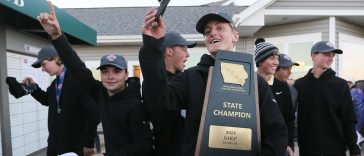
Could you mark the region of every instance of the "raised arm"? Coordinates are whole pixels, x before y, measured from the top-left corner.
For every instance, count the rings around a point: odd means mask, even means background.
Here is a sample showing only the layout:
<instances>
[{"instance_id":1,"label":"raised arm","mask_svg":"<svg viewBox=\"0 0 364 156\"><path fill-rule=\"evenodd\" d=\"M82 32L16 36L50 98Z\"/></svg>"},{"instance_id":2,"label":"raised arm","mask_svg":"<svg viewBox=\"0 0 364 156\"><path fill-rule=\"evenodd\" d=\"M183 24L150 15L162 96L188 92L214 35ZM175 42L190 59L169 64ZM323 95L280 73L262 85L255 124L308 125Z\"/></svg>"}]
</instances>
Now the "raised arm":
<instances>
[{"instance_id":1,"label":"raised arm","mask_svg":"<svg viewBox=\"0 0 364 156\"><path fill-rule=\"evenodd\" d=\"M165 32L165 26L162 18L155 19L156 11L153 7L147 14L142 28L143 36L143 45L140 50L139 55L139 59L144 79L144 83L146 87L144 87L143 95L149 104L151 103L159 106L154 107L152 108L161 107L168 110L177 111L181 108L180 104L187 104L183 101L185 94L185 85L179 85L179 82L175 86L173 82L168 86L168 81L164 58L165 49L163 48L163 44ZM177 79L179 76L176 76Z\"/></svg>"},{"instance_id":2,"label":"raised arm","mask_svg":"<svg viewBox=\"0 0 364 156\"><path fill-rule=\"evenodd\" d=\"M144 98L149 97L148 103L161 103L162 98L166 95L167 83L167 75L166 75L164 59L163 60L164 51L162 47L163 39L164 41L165 27L162 18L157 18L160 24L152 26L152 24L155 20L156 10L153 8L148 11L142 28L143 38L143 45L139 53L139 59L144 80L143 86L148 86L143 88L143 94ZM158 89L158 92L154 91Z\"/></svg>"},{"instance_id":3,"label":"raised arm","mask_svg":"<svg viewBox=\"0 0 364 156\"><path fill-rule=\"evenodd\" d=\"M50 1L46 1L48 2L48 6L50 11L49 13L40 13L40 14L37 18L40 23L44 29L50 36L52 39L53 40L54 40L61 36L62 33L61 32L60 26L58 21L56 15L54 8L51 2Z\"/></svg>"},{"instance_id":4,"label":"raised arm","mask_svg":"<svg viewBox=\"0 0 364 156\"><path fill-rule=\"evenodd\" d=\"M47 33L51 37L53 45L57 51L58 54L61 59L66 67L79 82L82 88L88 92L92 91L91 90L97 82L93 77L91 71L86 67L84 63L73 49L68 40L62 32L58 21L56 15L54 8L51 2L48 0L48 4L50 12L48 13L42 13L37 17L39 22Z\"/></svg>"}]
</instances>

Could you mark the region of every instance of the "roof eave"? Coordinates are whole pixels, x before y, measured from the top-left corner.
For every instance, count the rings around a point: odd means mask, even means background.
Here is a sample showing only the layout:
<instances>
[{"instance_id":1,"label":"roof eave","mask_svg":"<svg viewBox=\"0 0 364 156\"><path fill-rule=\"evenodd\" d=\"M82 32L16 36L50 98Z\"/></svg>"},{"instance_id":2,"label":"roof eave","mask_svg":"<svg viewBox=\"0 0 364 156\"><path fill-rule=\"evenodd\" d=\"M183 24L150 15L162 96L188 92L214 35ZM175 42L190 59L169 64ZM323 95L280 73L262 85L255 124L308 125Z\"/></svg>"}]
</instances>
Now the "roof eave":
<instances>
[{"instance_id":1,"label":"roof eave","mask_svg":"<svg viewBox=\"0 0 364 156\"><path fill-rule=\"evenodd\" d=\"M101 46L124 45L142 45L143 41L142 40L142 35L118 35L116 36L97 36L97 46ZM193 41L199 43L203 43L204 41L203 35L199 34L184 34L182 35L186 40L191 41Z\"/></svg>"},{"instance_id":2,"label":"roof eave","mask_svg":"<svg viewBox=\"0 0 364 156\"><path fill-rule=\"evenodd\" d=\"M246 9L241 12L238 14L232 17L236 20L235 25L241 36L253 36L253 34L257 32L260 28L264 26L265 8L274 3L277 0L260 0L258 1L257 1Z\"/></svg>"}]
</instances>

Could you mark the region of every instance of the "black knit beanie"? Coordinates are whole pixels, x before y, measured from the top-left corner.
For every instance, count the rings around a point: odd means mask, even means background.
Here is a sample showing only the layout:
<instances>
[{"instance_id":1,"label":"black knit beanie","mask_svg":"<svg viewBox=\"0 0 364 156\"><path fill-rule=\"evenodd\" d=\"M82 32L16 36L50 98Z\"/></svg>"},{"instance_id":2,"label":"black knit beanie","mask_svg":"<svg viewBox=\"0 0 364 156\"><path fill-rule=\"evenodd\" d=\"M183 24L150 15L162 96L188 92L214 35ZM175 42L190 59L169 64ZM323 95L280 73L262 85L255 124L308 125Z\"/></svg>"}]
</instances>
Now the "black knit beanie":
<instances>
[{"instance_id":1,"label":"black knit beanie","mask_svg":"<svg viewBox=\"0 0 364 156\"><path fill-rule=\"evenodd\" d=\"M277 47L270 43L265 42L265 39L263 38L257 38L255 42L256 47L255 52L255 57L256 67L258 67L259 63L263 62L264 60L273 55L279 55L279 51Z\"/></svg>"}]
</instances>

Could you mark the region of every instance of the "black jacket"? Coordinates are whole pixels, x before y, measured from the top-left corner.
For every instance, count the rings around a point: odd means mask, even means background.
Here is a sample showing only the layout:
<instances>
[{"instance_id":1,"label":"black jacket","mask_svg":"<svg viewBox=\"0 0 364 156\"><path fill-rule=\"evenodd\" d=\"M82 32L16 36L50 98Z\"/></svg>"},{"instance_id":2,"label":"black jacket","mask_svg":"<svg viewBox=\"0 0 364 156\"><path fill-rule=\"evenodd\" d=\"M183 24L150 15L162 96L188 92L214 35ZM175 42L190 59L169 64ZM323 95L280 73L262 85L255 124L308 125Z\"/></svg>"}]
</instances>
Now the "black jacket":
<instances>
[{"instance_id":1,"label":"black jacket","mask_svg":"<svg viewBox=\"0 0 364 156\"><path fill-rule=\"evenodd\" d=\"M357 135L356 137L355 126L356 118L353 104L348 85L345 80L335 76L335 72L333 70L329 69L322 74L319 78L315 78L311 72L312 68L305 76L297 80L294 86L298 92L298 142L300 150L311 154L323 154L328 155L332 154L345 153L347 147L350 151L350 155L359 155L360 153L359 147L356 145Z\"/></svg>"},{"instance_id":2,"label":"black jacket","mask_svg":"<svg viewBox=\"0 0 364 156\"><path fill-rule=\"evenodd\" d=\"M292 101L291 94L288 84L279 80L275 78L274 77L273 85L270 86L271 89L275 99L276 99L279 107L280 111L281 112L285 122L288 129L288 144L294 151L294 118L295 118L294 114Z\"/></svg>"},{"instance_id":3,"label":"black jacket","mask_svg":"<svg viewBox=\"0 0 364 156\"><path fill-rule=\"evenodd\" d=\"M49 107L48 112L48 129L49 133L48 142L48 146L53 149L55 153L60 154L71 152L82 151L83 146L91 148L93 147L94 139L95 135L94 131L86 128L86 125L90 125L98 120L96 113L95 115L96 110L91 106L95 104L81 89L78 82L75 78L71 73L67 71L65 75L64 81L60 98L60 104L61 112L59 115L57 112L57 106L55 86L58 79L58 77L52 81L51 85L47 89L47 91L43 91L38 87L31 95L38 101L42 104Z\"/></svg>"},{"instance_id":4,"label":"black jacket","mask_svg":"<svg viewBox=\"0 0 364 156\"><path fill-rule=\"evenodd\" d=\"M90 70L85 65L73 49L64 35L55 40L53 40L53 44L62 60L70 72L76 74L76 78L81 82L82 89L89 93L97 103L105 137L105 141L106 155L115 156L148 156L152 154L153 147L152 144L152 133L150 129L149 123L147 120L147 112L141 101L140 88L140 83L138 78L129 78L127 81L128 86L122 91L112 96L108 95L106 90L103 86L102 83L94 79Z\"/></svg>"},{"instance_id":5,"label":"black jacket","mask_svg":"<svg viewBox=\"0 0 364 156\"><path fill-rule=\"evenodd\" d=\"M289 86L290 91L292 99L293 111L294 114L297 110L297 101L298 93L296 89L297 88L292 87L294 86Z\"/></svg>"},{"instance_id":6,"label":"black jacket","mask_svg":"<svg viewBox=\"0 0 364 156\"><path fill-rule=\"evenodd\" d=\"M153 125L154 145L155 149L155 156L178 156L181 151L182 136L184 129L184 119L181 115L181 112L170 111L166 109L163 104L154 103L151 96L148 96L147 87L143 81L143 87L142 92L144 103L148 109L149 116L151 121ZM172 80L176 74L167 71L167 75L168 81Z\"/></svg>"},{"instance_id":7,"label":"black jacket","mask_svg":"<svg viewBox=\"0 0 364 156\"><path fill-rule=\"evenodd\" d=\"M214 60L211 56L207 55L202 56L200 63L197 66L190 68L178 75L168 84L164 61L162 43L165 38L157 39L143 34L143 40L144 44L141 49L139 54L139 58L145 82L148 87L147 93L154 98L155 103L162 104L168 111L180 112L181 109L186 109L187 115L185 121L185 127L182 139L181 154L183 156L190 156L194 155L199 128L207 80L208 70L209 67L214 65ZM281 156L285 154L287 142L287 130L282 117L278 109L277 104L273 102L273 97L267 83L259 76L259 93L261 125L262 151L263 155L274 155Z\"/></svg>"}]
</instances>

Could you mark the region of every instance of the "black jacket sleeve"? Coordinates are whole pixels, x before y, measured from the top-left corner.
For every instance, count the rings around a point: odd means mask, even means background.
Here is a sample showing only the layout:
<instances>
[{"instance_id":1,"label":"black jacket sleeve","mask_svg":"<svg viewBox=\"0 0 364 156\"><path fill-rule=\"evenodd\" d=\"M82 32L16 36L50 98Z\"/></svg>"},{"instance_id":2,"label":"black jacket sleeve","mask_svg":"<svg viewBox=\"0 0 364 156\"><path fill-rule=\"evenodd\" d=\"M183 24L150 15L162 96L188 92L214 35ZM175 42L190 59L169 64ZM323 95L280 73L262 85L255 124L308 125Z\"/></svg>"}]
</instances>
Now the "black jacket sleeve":
<instances>
[{"instance_id":1,"label":"black jacket sleeve","mask_svg":"<svg viewBox=\"0 0 364 156\"><path fill-rule=\"evenodd\" d=\"M48 100L48 96L47 92L43 91L38 85L37 88L32 94L31 92L31 96L43 105L45 106L49 106Z\"/></svg>"},{"instance_id":2,"label":"black jacket sleeve","mask_svg":"<svg viewBox=\"0 0 364 156\"><path fill-rule=\"evenodd\" d=\"M288 132L282 116L279 110L278 105L276 102L268 85L262 77L258 75L258 89L260 109L261 134L262 144L262 155L265 156L272 155L281 156L285 155L288 142Z\"/></svg>"},{"instance_id":3,"label":"black jacket sleeve","mask_svg":"<svg viewBox=\"0 0 364 156\"><path fill-rule=\"evenodd\" d=\"M348 148L350 152L350 155L360 155L360 149L358 145L356 144L357 140L357 136L355 128L356 119L354 106L353 103L349 88L345 85L342 87L344 88L342 94L343 95L340 102L340 106L341 106L339 114L340 114L341 120L343 127L343 133L345 137L345 141Z\"/></svg>"},{"instance_id":4,"label":"black jacket sleeve","mask_svg":"<svg viewBox=\"0 0 364 156\"><path fill-rule=\"evenodd\" d=\"M99 82L96 80L94 78L91 71L89 70L74 50L65 36L66 35L61 35L60 37L52 41L53 45L57 51L57 52L67 69L77 81L79 86L75 86L79 91L80 95L79 102L82 106L85 115L83 116L84 120L85 129L84 138L83 142L85 147L93 147L94 139L96 135L96 130L99 123L99 119L96 101L97 101L97 87Z\"/></svg>"},{"instance_id":5,"label":"black jacket sleeve","mask_svg":"<svg viewBox=\"0 0 364 156\"><path fill-rule=\"evenodd\" d=\"M94 78L91 71L87 68L85 64L80 58L74 50L70 44L68 40L65 35L62 34L60 37L52 41L53 45L57 51L58 54L61 59L66 67L78 81L82 89L86 91L86 93L91 93L97 86L99 82L96 80ZM91 96L94 97L98 97L96 96Z\"/></svg>"},{"instance_id":6,"label":"black jacket sleeve","mask_svg":"<svg viewBox=\"0 0 364 156\"><path fill-rule=\"evenodd\" d=\"M143 96L149 104L161 104L165 102L165 97L168 93L168 86L166 70L165 71L164 53L163 48L158 45L162 45L164 38L160 39L156 39L150 36L143 35L143 42L145 43L141 48L139 53L139 57L141 68L143 75L144 79L143 84ZM151 110L150 113L154 113Z\"/></svg>"},{"instance_id":7,"label":"black jacket sleeve","mask_svg":"<svg viewBox=\"0 0 364 156\"><path fill-rule=\"evenodd\" d=\"M186 89L184 84L188 84L181 81L186 80L186 74L183 73L177 74L171 82L168 82L168 78L165 65L164 58L164 50L161 46L165 38L157 39L150 36L143 35L143 40L144 44L140 50L139 55L139 59L144 80L146 90L142 93L152 98L148 98L148 102L152 103L159 104L164 108L171 111L179 112L183 108L185 108L186 101L184 101L186 96Z\"/></svg>"}]
</instances>

